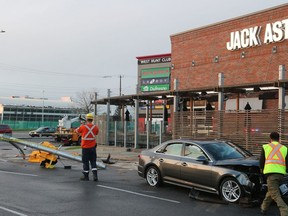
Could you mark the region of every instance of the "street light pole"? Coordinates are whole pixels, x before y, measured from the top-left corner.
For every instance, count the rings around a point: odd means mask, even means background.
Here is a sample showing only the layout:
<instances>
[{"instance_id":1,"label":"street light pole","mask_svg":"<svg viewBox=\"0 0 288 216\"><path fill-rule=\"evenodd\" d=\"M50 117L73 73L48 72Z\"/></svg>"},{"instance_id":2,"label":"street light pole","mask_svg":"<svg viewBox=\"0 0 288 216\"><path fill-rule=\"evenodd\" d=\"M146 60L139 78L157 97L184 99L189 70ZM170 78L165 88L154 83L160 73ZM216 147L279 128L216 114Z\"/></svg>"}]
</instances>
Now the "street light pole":
<instances>
[{"instance_id":1,"label":"street light pole","mask_svg":"<svg viewBox=\"0 0 288 216\"><path fill-rule=\"evenodd\" d=\"M46 91L42 90L42 126L44 126L44 92Z\"/></svg>"}]
</instances>

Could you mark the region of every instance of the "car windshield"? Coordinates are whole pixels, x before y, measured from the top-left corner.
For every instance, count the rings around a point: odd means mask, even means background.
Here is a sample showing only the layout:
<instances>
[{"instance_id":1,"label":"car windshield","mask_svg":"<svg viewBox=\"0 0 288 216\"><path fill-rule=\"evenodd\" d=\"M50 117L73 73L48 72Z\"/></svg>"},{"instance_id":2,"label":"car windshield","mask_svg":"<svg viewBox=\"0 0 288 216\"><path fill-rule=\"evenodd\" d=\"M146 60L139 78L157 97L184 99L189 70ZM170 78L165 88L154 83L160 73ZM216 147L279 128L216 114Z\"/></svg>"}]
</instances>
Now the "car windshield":
<instances>
[{"instance_id":1,"label":"car windshield","mask_svg":"<svg viewBox=\"0 0 288 216\"><path fill-rule=\"evenodd\" d=\"M41 127L37 129L36 132L38 132L43 131L44 127Z\"/></svg>"},{"instance_id":2,"label":"car windshield","mask_svg":"<svg viewBox=\"0 0 288 216\"><path fill-rule=\"evenodd\" d=\"M247 151L244 151L237 146L233 144L224 142L218 142L216 143L208 143L203 146L204 149L212 155L214 159L219 160L235 159L240 158L245 158L246 156L250 156Z\"/></svg>"}]
</instances>

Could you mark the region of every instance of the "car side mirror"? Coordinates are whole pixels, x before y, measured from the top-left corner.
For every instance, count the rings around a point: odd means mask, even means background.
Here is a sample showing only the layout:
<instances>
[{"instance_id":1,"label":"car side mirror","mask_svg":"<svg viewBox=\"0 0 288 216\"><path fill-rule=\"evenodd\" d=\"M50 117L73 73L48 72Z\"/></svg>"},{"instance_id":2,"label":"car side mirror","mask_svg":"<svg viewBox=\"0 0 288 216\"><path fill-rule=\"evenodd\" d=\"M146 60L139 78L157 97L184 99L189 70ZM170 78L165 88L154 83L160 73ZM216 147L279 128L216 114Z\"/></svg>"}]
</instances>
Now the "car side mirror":
<instances>
[{"instance_id":1,"label":"car side mirror","mask_svg":"<svg viewBox=\"0 0 288 216\"><path fill-rule=\"evenodd\" d=\"M206 157L202 155L203 156L198 156L196 159L196 161L201 162L204 164L207 164L208 162L208 161Z\"/></svg>"},{"instance_id":2,"label":"car side mirror","mask_svg":"<svg viewBox=\"0 0 288 216\"><path fill-rule=\"evenodd\" d=\"M161 150L158 150L155 152L160 153L164 153L168 150L164 149L159 149Z\"/></svg>"}]
</instances>

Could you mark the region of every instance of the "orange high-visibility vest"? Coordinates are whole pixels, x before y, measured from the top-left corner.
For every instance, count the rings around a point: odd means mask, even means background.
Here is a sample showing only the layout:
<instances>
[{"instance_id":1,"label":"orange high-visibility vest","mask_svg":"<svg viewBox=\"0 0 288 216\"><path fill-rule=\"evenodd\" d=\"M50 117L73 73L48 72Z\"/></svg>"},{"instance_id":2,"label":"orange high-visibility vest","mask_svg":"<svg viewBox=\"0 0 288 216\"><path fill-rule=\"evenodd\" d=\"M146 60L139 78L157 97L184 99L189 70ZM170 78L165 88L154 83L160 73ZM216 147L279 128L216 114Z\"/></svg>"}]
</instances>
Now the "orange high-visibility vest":
<instances>
[{"instance_id":1,"label":"orange high-visibility vest","mask_svg":"<svg viewBox=\"0 0 288 216\"><path fill-rule=\"evenodd\" d=\"M77 133L81 133L82 138L81 145L82 148L91 148L96 146L96 135L98 134L99 130L97 126L89 123L88 124L82 125L78 128L76 130Z\"/></svg>"}]
</instances>

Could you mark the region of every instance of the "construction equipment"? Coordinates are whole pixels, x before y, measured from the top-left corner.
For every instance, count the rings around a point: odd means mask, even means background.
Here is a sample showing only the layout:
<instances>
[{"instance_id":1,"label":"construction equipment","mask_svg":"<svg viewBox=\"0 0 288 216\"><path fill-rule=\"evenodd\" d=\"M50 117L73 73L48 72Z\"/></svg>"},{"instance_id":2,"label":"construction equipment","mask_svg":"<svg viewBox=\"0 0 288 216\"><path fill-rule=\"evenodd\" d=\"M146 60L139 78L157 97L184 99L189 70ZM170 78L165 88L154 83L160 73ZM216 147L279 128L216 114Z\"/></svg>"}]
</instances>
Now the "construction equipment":
<instances>
[{"instance_id":1,"label":"construction equipment","mask_svg":"<svg viewBox=\"0 0 288 216\"><path fill-rule=\"evenodd\" d=\"M26 141L12 137L4 135L5 134L0 134L0 140L5 141L11 144L18 149L21 153L23 157L23 159L25 159L25 155L23 151L17 144L19 144L25 146L42 151L47 152L43 154L42 153L41 157L45 157L45 159L40 161L44 163L44 164L46 168L46 163L53 165L57 163L58 158L54 159L55 155L64 157L65 158L73 160L82 163L82 158L79 156L75 156L65 152L60 151L59 149L54 146L56 148L50 148L52 147L46 144L44 145L39 144L41 145L35 143ZM104 164L100 162L96 162L97 167L105 169L106 168L105 164Z\"/></svg>"},{"instance_id":2,"label":"construction equipment","mask_svg":"<svg viewBox=\"0 0 288 216\"><path fill-rule=\"evenodd\" d=\"M84 118L80 115L77 117L70 119L69 118L66 114L62 119L59 120L58 125L57 131L54 134L55 141L60 142L61 142L65 145L70 145L74 144L79 145L81 144L81 136L75 132L75 128L72 128L72 124L75 122L78 122L85 121L85 118Z\"/></svg>"},{"instance_id":3,"label":"construction equipment","mask_svg":"<svg viewBox=\"0 0 288 216\"><path fill-rule=\"evenodd\" d=\"M68 130L71 129L72 125L75 122L79 122L87 120L81 116L83 115L80 115L74 118L70 119L69 118L68 114L67 116L66 114L63 118L58 121L58 127L64 128Z\"/></svg>"}]
</instances>

